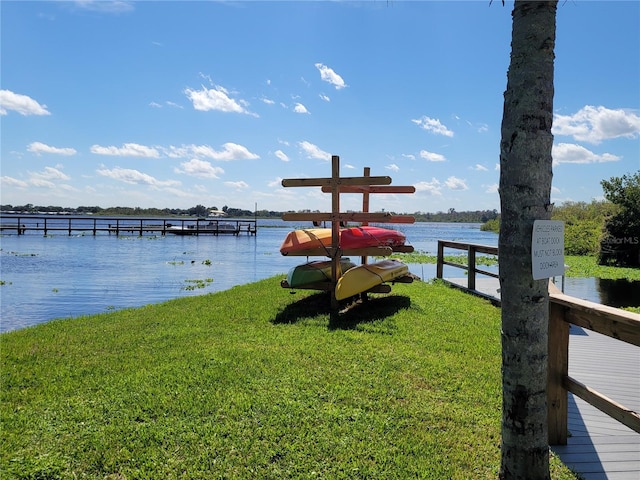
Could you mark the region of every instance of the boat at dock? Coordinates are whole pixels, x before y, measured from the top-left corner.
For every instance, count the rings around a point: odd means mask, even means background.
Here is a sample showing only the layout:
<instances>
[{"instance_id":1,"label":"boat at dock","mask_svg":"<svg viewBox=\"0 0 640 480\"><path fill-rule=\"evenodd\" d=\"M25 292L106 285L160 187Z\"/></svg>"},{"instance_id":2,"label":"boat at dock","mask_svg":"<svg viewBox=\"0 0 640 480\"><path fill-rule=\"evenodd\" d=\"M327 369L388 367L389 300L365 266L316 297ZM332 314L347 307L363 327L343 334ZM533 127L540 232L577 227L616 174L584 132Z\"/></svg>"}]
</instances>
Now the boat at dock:
<instances>
[{"instance_id":1,"label":"boat at dock","mask_svg":"<svg viewBox=\"0 0 640 480\"><path fill-rule=\"evenodd\" d=\"M184 225L172 225L167 228L165 232L177 235L189 235L212 234L216 235L221 234L232 234L237 235L239 232L239 227L232 223L227 222L209 221L208 223L202 224L201 223Z\"/></svg>"}]
</instances>

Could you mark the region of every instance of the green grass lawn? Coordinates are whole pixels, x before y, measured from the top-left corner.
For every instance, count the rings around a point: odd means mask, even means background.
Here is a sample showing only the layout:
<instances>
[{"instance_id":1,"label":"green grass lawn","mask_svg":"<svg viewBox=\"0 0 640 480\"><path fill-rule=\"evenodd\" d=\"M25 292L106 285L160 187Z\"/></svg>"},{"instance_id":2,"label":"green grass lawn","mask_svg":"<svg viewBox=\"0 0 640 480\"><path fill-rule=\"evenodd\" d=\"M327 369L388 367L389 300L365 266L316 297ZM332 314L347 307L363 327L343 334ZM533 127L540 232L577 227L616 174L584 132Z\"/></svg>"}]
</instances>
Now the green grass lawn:
<instances>
[{"instance_id":1,"label":"green grass lawn","mask_svg":"<svg viewBox=\"0 0 640 480\"><path fill-rule=\"evenodd\" d=\"M436 282L394 286L392 294L377 297L337 318L330 318L326 295L303 291L293 294L279 287L280 276L218 293L179 299L155 305L68 320L60 320L0 335L2 364L0 470L4 479L106 478L111 479L319 479L496 479L500 460L500 311L489 303ZM554 457L552 475L555 480L576 478Z\"/></svg>"}]
</instances>

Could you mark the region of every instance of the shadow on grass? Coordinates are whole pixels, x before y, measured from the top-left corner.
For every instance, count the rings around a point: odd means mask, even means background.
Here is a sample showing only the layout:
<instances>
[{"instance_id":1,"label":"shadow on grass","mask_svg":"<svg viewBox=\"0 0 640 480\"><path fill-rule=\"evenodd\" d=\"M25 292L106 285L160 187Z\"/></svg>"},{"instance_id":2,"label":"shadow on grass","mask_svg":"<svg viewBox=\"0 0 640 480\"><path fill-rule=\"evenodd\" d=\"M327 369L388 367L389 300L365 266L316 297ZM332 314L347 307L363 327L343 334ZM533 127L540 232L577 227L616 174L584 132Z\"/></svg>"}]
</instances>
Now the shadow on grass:
<instances>
[{"instance_id":1,"label":"shadow on grass","mask_svg":"<svg viewBox=\"0 0 640 480\"><path fill-rule=\"evenodd\" d=\"M402 295L390 295L382 297L370 298L365 301L359 300L339 313L332 313L330 306L331 302L330 295L324 291L306 297L288 305L271 321L275 324L293 324L303 319L324 315L329 315L328 329L333 330L342 329L347 330L354 329L363 324L376 322L386 319L401 310L409 308L411 304L410 298Z\"/></svg>"}]
</instances>

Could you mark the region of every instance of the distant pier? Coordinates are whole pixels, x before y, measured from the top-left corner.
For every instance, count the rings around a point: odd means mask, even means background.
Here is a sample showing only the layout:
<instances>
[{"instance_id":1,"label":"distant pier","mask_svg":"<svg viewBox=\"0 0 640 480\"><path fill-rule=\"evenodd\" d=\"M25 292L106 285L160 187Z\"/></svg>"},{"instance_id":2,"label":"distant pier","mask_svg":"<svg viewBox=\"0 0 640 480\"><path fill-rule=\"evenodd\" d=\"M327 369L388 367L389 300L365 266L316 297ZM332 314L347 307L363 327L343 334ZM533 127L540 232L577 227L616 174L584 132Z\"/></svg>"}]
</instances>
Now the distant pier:
<instances>
[{"instance_id":1,"label":"distant pier","mask_svg":"<svg viewBox=\"0 0 640 480\"><path fill-rule=\"evenodd\" d=\"M187 235L238 235L242 234L257 235L257 219L252 220L197 218L171 218L167 219L159 218L83 216L49 215L0 215L0 233L22 235L30 233L40 233L44 235L65 233L70 236L76 234L90 234L95 236L99 234L128 235L163 235L168 234Z\"/></svg>"}]
</instances>

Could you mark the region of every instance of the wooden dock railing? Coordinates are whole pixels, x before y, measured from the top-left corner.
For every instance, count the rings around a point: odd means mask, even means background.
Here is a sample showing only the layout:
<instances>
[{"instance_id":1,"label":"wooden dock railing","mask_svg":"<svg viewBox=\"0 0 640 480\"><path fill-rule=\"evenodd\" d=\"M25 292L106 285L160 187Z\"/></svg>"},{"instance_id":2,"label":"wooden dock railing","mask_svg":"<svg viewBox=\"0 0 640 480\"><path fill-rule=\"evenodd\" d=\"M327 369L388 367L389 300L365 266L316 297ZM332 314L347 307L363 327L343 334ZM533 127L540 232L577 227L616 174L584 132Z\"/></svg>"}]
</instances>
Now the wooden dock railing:
<instances>
[{"instance_id":1,"label":"wooden dock railing","mask_svg":"<svg viewBox=\"0 0 640 480\"><path fill-rule=\"evenodd\" d=\"M563 294L550 284L550 289L548 384L547 388L549 445L566 445L568 434L568 392L572 393L633 430L640 433L640 414L620 404L568 375L569 358L569 336L570 324L578 326L636 346L640 346L640 315L623 310L580 299ZM615 376L616 372L611 372L611 376Z\"/></svg>"},{"instance_id":2,"label":"wooden dock railing","mask_svg":"<svg viewBox=\"0 0 640 480\"><path fill-rule=\"evenodd\" d=\"M436 269L436 277L442 279L443 277L444 265L447 265L462 269L467 271L467 289L476 291L476 274L481 274L498 279L499 275L493 272L476 268L476 253L482 253L498 256L498 247L451 241L438 240L437 264ZM459 263L444 260L444 248L449 248L466 251L467 253L467 265Z\"/></svg>"},{"instance_id":3,"label":"wooden dock railing","mask_svg":"<svg viewBox=\"0 0 640 480\"><path fill-rule=\"evenodd\" d=\"M569 333L571 324L581 327L636 346L640 346L640 315L611 307L565 295L550 282L549 313L548 379L547 388L549 445L566 445L568 434L568 393L570 392L640 434L640 414L620 404L601 393L569 376ZM498 278L498 274L481 270L476 268L476 253L498 255L498 248L450 241L439 240L436 277L443 279L444 264L467 270L468 278L467 286L462 288L476 294L481 294L476 289L476 273ZM444 260L444 247L468 251L468 264L464 265ZM616 372L610 372L613 377Z\"/></svg>"}]
</instances>

